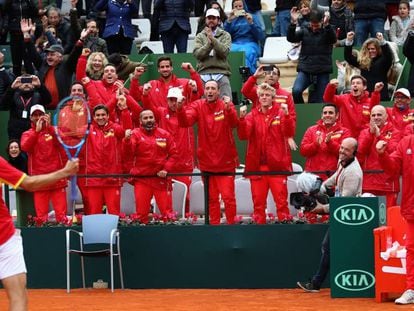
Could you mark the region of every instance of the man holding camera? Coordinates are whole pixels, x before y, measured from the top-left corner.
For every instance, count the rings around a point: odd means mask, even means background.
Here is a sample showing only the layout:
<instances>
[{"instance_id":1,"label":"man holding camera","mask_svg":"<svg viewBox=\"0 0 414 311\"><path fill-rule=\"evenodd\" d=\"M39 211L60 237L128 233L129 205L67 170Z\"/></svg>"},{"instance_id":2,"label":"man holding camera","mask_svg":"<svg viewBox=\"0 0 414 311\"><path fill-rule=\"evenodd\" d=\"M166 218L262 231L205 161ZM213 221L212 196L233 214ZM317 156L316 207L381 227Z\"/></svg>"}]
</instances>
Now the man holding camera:
<instances>
[{"instance_id":1,"label":"man holding camera","mask_svg":"<svg viewBox=\"0 0 414 311\"><path fill-rule=\"evenodd\" d=\"M339 158L337 171L321 185L321 192L326 192L326 188L334 188L335 196L340 197L353 197L360 196L362 192L362 185L363 175L362 170L356 157L358 146L357 140L352 137L347 137L342 142L339 151ZM321 247L322 254L317 272L309 282L297 282L297 285L306 292L319 292L322 284L328 274L330 266L330 261L329 228L323 240ZM329 213L329 205L323 205L313 208L311 212L319 214Z\"/></svg>"}]
</instances>

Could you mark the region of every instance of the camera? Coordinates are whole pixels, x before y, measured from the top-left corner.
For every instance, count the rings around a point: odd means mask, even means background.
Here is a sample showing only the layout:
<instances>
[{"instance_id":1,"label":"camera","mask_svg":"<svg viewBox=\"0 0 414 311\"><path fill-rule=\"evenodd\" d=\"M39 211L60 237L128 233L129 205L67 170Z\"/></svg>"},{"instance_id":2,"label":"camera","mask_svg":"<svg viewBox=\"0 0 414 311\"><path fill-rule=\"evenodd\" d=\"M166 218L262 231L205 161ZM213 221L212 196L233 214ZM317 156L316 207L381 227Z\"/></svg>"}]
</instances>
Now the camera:
<instances>
[{"instance_id":1,"label":"camera","mask_svg":"<svg viewBox=\"0 0 414 311\"><path fill-rule=\"evenodd\" d=\"M300 209L304 206L305 211L310 211L316 207L318 203L324 205L329 203L329 196L325 194L313 193L296 192L292 192L290 195L290 204L294 206L296 209Z\"/></svg>"},{"instance_id":2,"label":"camera","mask_svg":"<svg viewBox=\"0 0 414 311\"><path fill-rule=\"evenodd\" d=\"M32 77L21 77L20 80L22 84L27 83L31 84L33 80Z\"/></svg>"},{"instance_id":3,"label":"camera","mask_svg":"<svg viewBox=\"0 0 414 311\"><path fill-rule=\"evenodd\" d=\"M234 14L236 17L245 16L246 14L245 10L236 10L234 13Z\"/></svg>"}]
</instances>

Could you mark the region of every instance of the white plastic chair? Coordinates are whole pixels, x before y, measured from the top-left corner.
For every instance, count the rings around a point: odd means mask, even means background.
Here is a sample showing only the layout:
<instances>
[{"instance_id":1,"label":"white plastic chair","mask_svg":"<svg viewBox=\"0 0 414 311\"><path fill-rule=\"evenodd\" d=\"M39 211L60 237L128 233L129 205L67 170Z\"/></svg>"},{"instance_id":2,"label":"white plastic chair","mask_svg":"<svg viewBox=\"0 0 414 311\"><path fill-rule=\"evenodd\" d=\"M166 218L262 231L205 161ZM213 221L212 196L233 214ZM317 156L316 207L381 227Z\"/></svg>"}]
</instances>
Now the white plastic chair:
<instances>
[{"instance_id":1,"label":"white plastic chair","mask_svg":"<svg viewBox=\"0 0 414 311\"><path fill-rule=\"evenodd\" d=\"M235 191L237 211L237 215L241 215L244 218L250 218L254 211L253 204L252 195L251 190L250 179L244 177L235 179Z\"/></svg>"},{"instance_id":2,"label":"white plastic chair","mask_svg":"<svg viewBox=\"0 0 414 311\"><path fill-rule=\"evenodd\" d=\"M120 209L121 213L123 213L127 215L133 214L136 212L135 197L134 190L134 186L127 182L125 182L121 188L121 205Z\"/></svg>"},{"instance_id":3,"label":"white plastic chair","mask_svg":"<svg viewBox=\"0 0 414 311\"><path fill-rule=\"evenodd\" d=\"M263 57L258 58L261 64L267 64L284 63L288 61L288 51L292 49L292 43L287 41L286 37L268 37L265 42L263 50Z\"/></svg>"},{"instance_id":4,"label":"white plastic chair","mask_svg":"<svg viewBox=\"0 0 414 311\"><path fill-rule=\"evenodd\" d=\"M134 40L134 44L139 44L145 41L149 41L150 39L151 27L151 23L149 19L143 18L139 18L141 19L132 19L131 22L134 25L138 26L138 31L137 36Z\"/></svg>"},{"instance_id":5,"label":"white plastic chair","mask_svg":"<svg viewBox=\"0 0 414 311\"><path fill-rule=\"evenodd\" d=\"M190 189L190 212L194 213L196 215L205 215L204 192L204 185L202 179L191 184Z\"/></svg>"},{"instance_id":6,"label":"white plastic chair","mask_svg":"<svg viewBox=\"0 0 414 311\"><path fill-rule=\"evenodd\" d=\"M199 17L190 17L190 19L191 33L190 33L188 38L189 40L193 40L195 37L197 32L198 24Z\"/></svg>"},{"instance_id":7,"label":"white plastic chair","mask_svg":"<svg viewBox=\"0 0 414 311\"><path fill-rule=\"evenodd\" d=\"M162 41L145 41L141 43L140 48L141 50L143 47L147 47L152 50L154 54L164 54L164 50Z\"/></svg>"},{"instance_id":8,"label":"white plastic chair","mask_svg":"<svg viewBox=\"0 0 414 311\"><path fill-rule=\"evenodd\" d=\"M80 256L81 260L82 284L85 289L85 278L84 257L93 257L110 256L110 267L111 289L112 293L114 290L114 257L118 257L118 261L120 277L121 288L124 289L123 275L120 248L120 235L117 228L118 224L119 216L108 214L96 214L82 217L82 232L72 229L66 229L66 261L67 283L67 293L70 293L70 254L76 254ZM76 234L79 238L79 249L71 248L71 235ZM96 250L89 250L88 245L92 244L107 244L107 248Z\"/></svg>"}]
</instances>

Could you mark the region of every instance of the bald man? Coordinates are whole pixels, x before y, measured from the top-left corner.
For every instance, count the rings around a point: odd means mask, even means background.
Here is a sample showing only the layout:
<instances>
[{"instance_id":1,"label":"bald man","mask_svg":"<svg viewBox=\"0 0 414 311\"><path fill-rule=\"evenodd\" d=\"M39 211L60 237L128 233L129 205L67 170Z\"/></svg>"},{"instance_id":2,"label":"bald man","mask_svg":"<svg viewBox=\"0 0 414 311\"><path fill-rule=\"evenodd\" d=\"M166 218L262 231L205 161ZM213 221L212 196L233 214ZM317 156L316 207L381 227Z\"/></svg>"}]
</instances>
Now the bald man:
<instances>
[{"instance_id":1,"label":"bald man","mask_svg":"<svg viewBox=\"0 0 414 311\"><path fill-rule=\"evenodd\" d=\"M370 115L370 122L369 127L361 131L358 141L359 146L357 156L364 171L363 192L368 192L378 196L386 196L387 207L396 205L398 193L400 189L398 177L392 176L386 173L366 173L366 171L373 170L382 170L378 155L376 151L376 143L380 140L387 142L387 150L394 151L401 137L400 132L394 127L393 123L388 121L388 117L386 108L380 105L377 105L372 108Z\"/></svg>"},{"instance_id":2,"label":"bald man","mask_svg":"<svg viewBox=\"0 0 414 311\"><path fill-rule=\"evenodd\" d=\"M361 195L362 191L362 187L363 173L356 156L358 148L358 141L350 136L342 141L339 151L339 158L337 171L321 185L321 192L326 191L326 188L335 188L335 196L340 197L356 197ZM322 242L321 248L322 254L318 270L309 282L297 282L297 285L306 292L316 293L320 291L321 286L329 271L330 265L329 228ZM329 205L324 205L313 209L312 212L318 214L329 213Z\"/></svg>"}]
</instances>

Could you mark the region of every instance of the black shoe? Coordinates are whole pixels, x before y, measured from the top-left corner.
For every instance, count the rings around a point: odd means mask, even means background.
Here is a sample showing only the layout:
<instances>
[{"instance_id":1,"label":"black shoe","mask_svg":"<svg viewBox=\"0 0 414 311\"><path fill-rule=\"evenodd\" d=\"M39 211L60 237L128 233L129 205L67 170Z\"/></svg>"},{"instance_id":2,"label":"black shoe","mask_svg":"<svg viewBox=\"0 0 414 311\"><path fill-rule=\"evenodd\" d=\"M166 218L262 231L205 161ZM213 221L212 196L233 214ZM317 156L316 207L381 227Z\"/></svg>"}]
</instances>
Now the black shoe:
<instances>
[{"instance_id":1,"label":"black shoe","mask_svg":"<svg viewBox=\"0 0 414 311\"><path fill-rule=\"evenodd\" d=\"M320 288L315 286L314 285L311 281L307 282L297 282L298 287L299 287L305 291L306 292L316 293L320 291Z\"/></svg>"}]
</instances>

